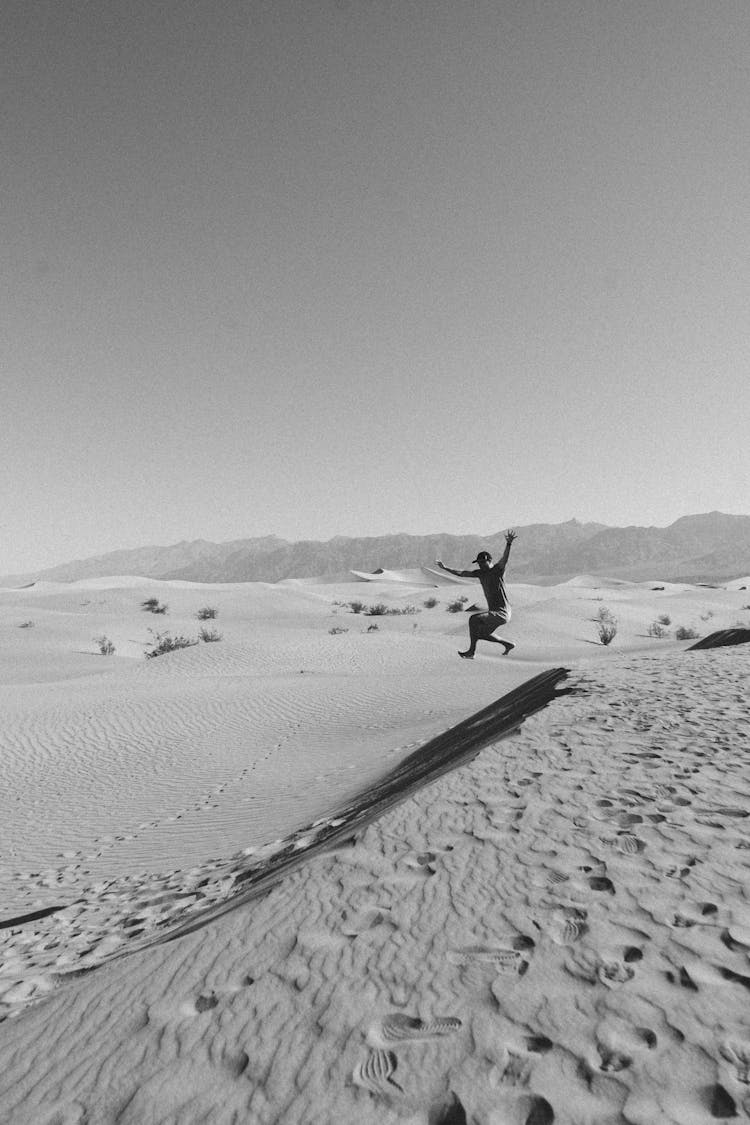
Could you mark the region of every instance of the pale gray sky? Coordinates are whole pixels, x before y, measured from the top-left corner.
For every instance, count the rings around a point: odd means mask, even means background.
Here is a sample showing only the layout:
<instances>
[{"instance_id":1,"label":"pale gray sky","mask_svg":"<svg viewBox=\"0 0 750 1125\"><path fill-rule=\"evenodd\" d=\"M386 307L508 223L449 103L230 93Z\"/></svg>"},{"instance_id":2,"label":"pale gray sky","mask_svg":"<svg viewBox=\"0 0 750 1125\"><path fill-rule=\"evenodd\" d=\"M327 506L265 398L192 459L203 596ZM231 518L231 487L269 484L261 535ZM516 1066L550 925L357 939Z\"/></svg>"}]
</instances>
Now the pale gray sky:
<instances>
[{"instance_id":1,"label":"pale gray sky","mask_svg":"<svg viewBox=\"0 0 750 1125\"><path fill-rule=\"evenodd\" d=\"M2 400L0 573L35 568L124 546L274 534L293 539L438 530L487 533L511 524L570 519L659 525L698 511L750 512L748 455L750 336L750 3L739 0L145 0L5 0L0 17L2 44Z\"/></svg>"}]
</instances>

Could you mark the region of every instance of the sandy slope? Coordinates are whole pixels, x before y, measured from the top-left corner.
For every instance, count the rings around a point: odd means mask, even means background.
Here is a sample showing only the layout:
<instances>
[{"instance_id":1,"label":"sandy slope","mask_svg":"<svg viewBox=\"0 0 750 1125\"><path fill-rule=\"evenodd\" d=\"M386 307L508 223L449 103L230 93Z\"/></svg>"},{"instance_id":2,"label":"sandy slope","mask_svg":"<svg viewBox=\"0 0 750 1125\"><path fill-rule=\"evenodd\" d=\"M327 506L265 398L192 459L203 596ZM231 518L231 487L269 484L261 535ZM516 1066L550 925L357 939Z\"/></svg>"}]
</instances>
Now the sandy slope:
<instances>
[{"instance_id":1,"label":"sandy slope","mask_svg":"<svg viewBox=\"0 0 750 1125\"><path fill-rule=\"evenodd\" d=\"M687 643L648 638L646 628L660 613L705 632L750 619L747 592L654 584L572 582L555 588L513 587L515 653L506 660L489 647L470 665L454 656L465 638L466 616L444 612L457 587L429 589L398 576L367 585L205 586L126 579L0 592L3 729L2 918L64 906L58 913L0 930L0 1002L9 1018L0 1026L0 1119L17 1122L378 1121L577 1122L708 1121L747 1101L749 1047L742 1027L750 982L750 911L746 704L749 663L746 648L686 654ZM74 982L66 973L91 965L231 894L240 866L274 850L274 840L318 819L396 764L409 749L459 721L543 668L567 662L579 691L380 819L351 848L311 861L261 901L227 915L190 936L113 962ZM196 610L216 605L223 640L143 661L147 625L196 635ZM334 603L356 599L422 612L371 619ZM608 650L597 644L593 618L603 605L618 615L619 633ZM170 603L167 618L150 618L138 605L148 595ZM105 632L118 654L102 658L91 639Z\"/></svg>"}]
</instances>

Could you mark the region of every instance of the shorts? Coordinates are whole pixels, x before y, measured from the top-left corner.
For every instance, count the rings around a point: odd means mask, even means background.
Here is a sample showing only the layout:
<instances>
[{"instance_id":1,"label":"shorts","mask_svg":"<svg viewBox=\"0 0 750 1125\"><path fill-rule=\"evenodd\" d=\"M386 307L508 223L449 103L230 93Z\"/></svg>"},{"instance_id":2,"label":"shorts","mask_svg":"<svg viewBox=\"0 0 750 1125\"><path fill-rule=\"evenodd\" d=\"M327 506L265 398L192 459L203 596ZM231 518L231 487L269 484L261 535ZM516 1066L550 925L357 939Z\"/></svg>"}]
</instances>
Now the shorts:
<instances>
[{"instance_id":1,"label":"shorts","mask_svg":"<svg viewBox=\"0 0 750 1125\"><path fill-rule=\"evenodd\" d=\"M489 636L502 625L508 623L511 618L511 610L508 605L505 609L496 611L489 611L475 615L479 626L478 635Z\"/></svg>"}]
</instances>

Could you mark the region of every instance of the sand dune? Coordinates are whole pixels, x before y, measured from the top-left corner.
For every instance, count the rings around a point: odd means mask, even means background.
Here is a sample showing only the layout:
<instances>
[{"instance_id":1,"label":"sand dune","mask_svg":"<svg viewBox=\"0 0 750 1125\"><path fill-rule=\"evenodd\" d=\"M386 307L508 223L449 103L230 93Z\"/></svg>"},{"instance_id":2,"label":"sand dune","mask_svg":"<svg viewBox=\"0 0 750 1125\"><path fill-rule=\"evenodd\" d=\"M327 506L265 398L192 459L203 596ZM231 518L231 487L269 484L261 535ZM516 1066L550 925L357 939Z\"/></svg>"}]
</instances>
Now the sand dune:
<instances>
[{"instance_id":1,"label":"sand dune","mask_svg":"<svg viewBox=\"0 0 750 1125\"><path fill-rule=\"evenodd\" d=\"M582 578L556 587L512 586L514 654L504 659L488 647L468 666L454 655L466 636L466 614L445 612L457 592L406 571L362 582L211 586L122 578L0 592L3 815L0 933L0 1119L15 1123L288 1122L538 1123L699 1122L750 1112L746 1003L750 979L749 789L747 776L749 646L692 653L673 634L680 624L702 634L750 621L742 580L724 589ZM470 761L418 791L327 854L309 856L260 900L227 911L247 875L315 843L333 816L424 744L546 669L564 663L574 690ZM144 660L149 628L198 636L197 611L208 604L223 639ZM618 633L609 648L598 644L596 618L604 608L618 617ZM152 943L208 911L215 919L176 941ZM170 605L163 619L142 611L143 589ZM352 613L353 600L382 603L397 615ZM649 625L667 615L669 637L648 636ZM94 637L111 637L116 655L100 656Z\"/></svg>"}]
</instances>

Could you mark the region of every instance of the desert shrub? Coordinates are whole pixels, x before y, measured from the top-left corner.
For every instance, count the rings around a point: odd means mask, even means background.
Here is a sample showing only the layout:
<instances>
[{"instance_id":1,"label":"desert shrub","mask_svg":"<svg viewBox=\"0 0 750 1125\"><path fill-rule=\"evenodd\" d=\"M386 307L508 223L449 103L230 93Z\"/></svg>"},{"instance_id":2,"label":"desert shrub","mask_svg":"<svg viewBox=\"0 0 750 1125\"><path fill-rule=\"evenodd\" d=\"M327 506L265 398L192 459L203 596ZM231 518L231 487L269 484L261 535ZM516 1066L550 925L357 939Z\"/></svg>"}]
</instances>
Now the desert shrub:
<instances>
[{"instance_id":1,"label":"desert shrub","mask_svg":"<svg viewBox=\"0 0 750 1125\"><path fill-rule=\"evenodd\" d=\"M430 609L436 607L438 603L438 598L431 596L424 600L423 605L426 608Z\"/></svg>"},{"instance_id":2,"label":"desert shrub","mask_svg":"<svg viewBox=\"0 0 750 1125\"><path fill-rule=\"evenodd\" d=\"M605 623L616 621L610 609L605 606L599 607L599 609L594 620L598 622Z\"/></svg>"},{"instance_id":3,"label":"desert shrub","mask_svg":"<svg viewBox=\"0 0 750 1125\"><path fill-rule=\"evenodd\" d=\"M370 606L366 609L366 615L371 616L380 616L388 614L388 607L383 603L377 603Z\"/></svg>"},{"instance_id":4,"label":"desert shrub","mask_svg":"<svg viewBox=\"0 0 750 1125\"><path fill-rule=\"evenodd\" d=\"M166 632L160 633L153 630L149 630L152 634L151 649L145 652L145 657L148 659L176 650L194 646L198 644L198 640L186 637L182 635L173 636Z\"/></svg>"},{"instance_id":5,"label":"desert shrub","mask_svg":"<svg viewBox=\"0 0 750 1125\"><path fill-rule=\"evenodd\" d=\"M462 612L465 606L468 601L468 597L461 595L447 605L447 612L455 613Z\"/></svg>"},{"instance_id":6,"label":"desert shrub","mask_svg":"<svg viewBox=\"0 0 750 1125\"><path fill-rule=\"evenodd\" d=\"M168 605L159 603L159 599L154 597L148 599L141 603L141 606L144 611L150 612L156 614L163 614L167 613Z\"/></svg>"},{"instance_id":7,"label":"desert shrub","mask_svg":"<svg viewBox=\"0 0 750 1125\"><path fill-rule=\"evenodd\" d=\"M336 635L346 633L349 631L347 628L340 626L335 626L328 630L330 635Z\"/></svg>"},{"instance_id":8,"label":"desert shrub","mask_svg":"<svg viewBox=\"0 0 750 1125\"><path fill-rule=\"evenodd\" d=\"M200 629L199 634L200 640L207 643L222 641L223 637L216 629L209 629L204 627Z\"/></svg>"},{"instance_id":9,"label":"desert shrub","mask_svg":"<svg viewBox=\"0 0 750 1125\"><path fill-rule=\"evenodd\" d=\"M211 620L216 618L218 613L217 609L210 607L202 607L196 614L198 620Z\"/></svg>"},{"instance_id":10,"label":"desert shrub","mask_svg":"<svg viewBox=\"0 0 750 1125\"><path fill-rule=\"evenodd\" d=\"M373 623L373 624L368 625L366 632L369 633L379 630L379 626L377 624Z\"/></svg>"},{"instance_id":11,"label":"desert shrub","mask_svg":"<svg viewBox=\"0 0 750 1125\"><path fill-rule=\"evenodd\" d=\"M359 600L353 600L348 603L349 607L354 614L359 614L363 611L365 607L365 603Z\"/></svg>"},{"instance_id":12,"label":"desert shrub","mask_svg":"<svg viewBox=\"0 0 750 1125\"><path fill-rule=\"evenodd\" d=\"M26 620L19 625L19 628L31 628L35 626L33 620Z\"/></svg>"},{"instance_id":13,"label":"desert shrub","mask_svg":"<svg viewBox=\"0 0 750 1125\"><path fill-rule=\"evenodd\" d=\"M692 627L678 626L675 631L675 636L677 640L695 639L699 637L699 633Z\"/></svg>"},{"instance_id":14,"label":"desert shrub","mask_svg":"<svg viewBox=\"0 0 750 1125\"><path fill-rule=\"evenodd\" d=\"M102 655L114 655L115 651L116 651L115 646L111 640L104 635L103 635L94 639L94 643L96 643Z\"/></svg>"},{"instance_id":15,"label":"desert shrub","mask_svg":"<svg viewBox=\"0 0 750 1125\"><path fill-rule=\"evenodd\" d=\"M614 638L617 632L617 620L611 615L605 619L599 619L597 629L600 641L603 645L608 646Z\"/></svg>"},{"instance_id":16,"label":"desert shrub","mask_svg":"<svg viewBox=\"0 0 750 1125\"><path fill-rule=\"evenodd\" d=\"M400 615L412 615L421 612L414 606L410 604L403 607L395 607L387 610L387 615L399 616Z\"/></svg>"},{"instance_id":17,"label":"desert shrub","mask_svg":"<svg viewBox=\"0 0 750 1125\"><path fill-rule=\"evenodd\" d=\"M660 621L654 621L648 628L647 632L648 636L661 639L666 638L669 634L668 630L663 625Z\"/></svg>"},{"instance_id":18,"label":"desert shrub","mask_svg":"<svg viewBox=\"0 0 750 1125\"><path fill-rule=\"evenodd\" d=\"M672 620L669 614L662 614L657 619L659 624L666 626L670 625Z\"/></svg>"},{"instance_id":19,"label":"desert shrub","mask_svg":"<svg viewBox=\"0 0 750 1125\"><path fill-rule=\"evenodd\" d=\"M750 604L740 607L744 610L750 610Z\"/></svg>"}]
</instances>

